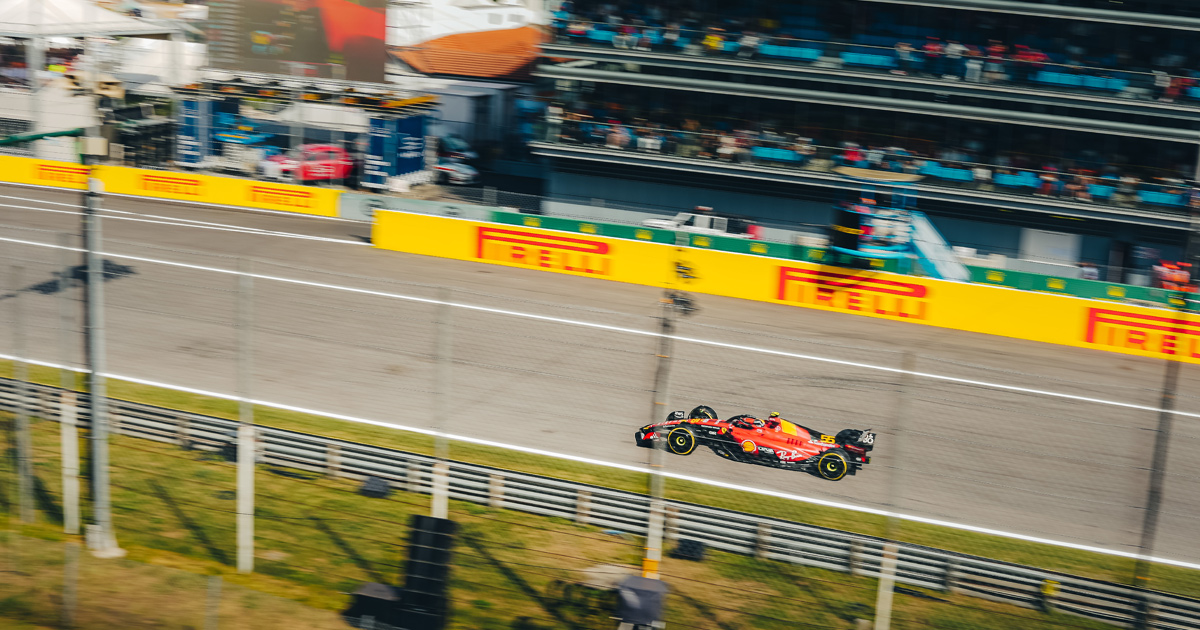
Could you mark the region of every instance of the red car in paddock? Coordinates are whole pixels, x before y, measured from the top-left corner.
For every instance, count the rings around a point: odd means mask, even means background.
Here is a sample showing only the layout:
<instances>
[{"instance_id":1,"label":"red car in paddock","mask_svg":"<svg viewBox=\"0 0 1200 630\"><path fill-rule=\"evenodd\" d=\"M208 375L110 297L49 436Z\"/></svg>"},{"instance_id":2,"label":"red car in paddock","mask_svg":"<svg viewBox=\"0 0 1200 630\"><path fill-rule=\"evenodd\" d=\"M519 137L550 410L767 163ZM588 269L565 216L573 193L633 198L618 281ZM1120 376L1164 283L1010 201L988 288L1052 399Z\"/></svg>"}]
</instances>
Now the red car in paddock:
<instances>
[{"instance_id":1,"label":"red car in paddock","mask_svg":"<svg viewBox=\"0 0 1200 630\"><path fill-rule=\"evenodd\" d=\"M870 461L868 454L874 447L875 434L866 430L846 429L834 435L828 435L788 421L773 413L765 421L749 415L735 416L726 420L719 420L713 408L701 405L687 413L680 411L672 412L665 422L644 426L634 434L639 447L653 448L659 440L665 440L665 449L677 455L691 455L699 445L706 446L721 457L739 462L812 473L829 480L837 481L854 474Z\"/></svg>"}]
</instances>

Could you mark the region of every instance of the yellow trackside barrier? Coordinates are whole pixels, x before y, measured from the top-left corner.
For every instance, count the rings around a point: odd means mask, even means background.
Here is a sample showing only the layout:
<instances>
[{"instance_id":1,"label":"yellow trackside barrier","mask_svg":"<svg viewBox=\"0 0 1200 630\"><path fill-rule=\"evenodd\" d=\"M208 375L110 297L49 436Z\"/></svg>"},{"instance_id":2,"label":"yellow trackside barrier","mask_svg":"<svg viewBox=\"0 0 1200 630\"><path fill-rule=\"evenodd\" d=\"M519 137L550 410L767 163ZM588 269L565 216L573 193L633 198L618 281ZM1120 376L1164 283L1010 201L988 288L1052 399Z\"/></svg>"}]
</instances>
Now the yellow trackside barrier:
<instances>
[{"instance_id":1,"label":"yellow trackside barrier","mask_svg":"<svg viewBox=\"0 0 1200 630\"><path fill-rule=\"evenodd\" d=\"M1169 310L1122 305L1059 295L837 267L749 255L507 225L389 211L377 211L373 243L383 249L654 286L892 320L1119 353L1200 363L1200 317ZM697 278L683 282L677 279L676 264L686 265Z\"/></svg>"},{"instance_id":2,"label":"yellow trackside barrier","mask_svg":"<svg viewBox=\"0 0 1200 630\"><path fill-rule=\"evenodd\" d=\"M314 187L259 182L252 180L196 174L107 166L96 166L96 175L104 184L105 191L111 193L289 212L330 217L338 216L338 192ZM87 169L81 165L22 157L0 156L0 181L15 183L54 186L82 190L86 185Z\"/></svg>"}]
</instances>

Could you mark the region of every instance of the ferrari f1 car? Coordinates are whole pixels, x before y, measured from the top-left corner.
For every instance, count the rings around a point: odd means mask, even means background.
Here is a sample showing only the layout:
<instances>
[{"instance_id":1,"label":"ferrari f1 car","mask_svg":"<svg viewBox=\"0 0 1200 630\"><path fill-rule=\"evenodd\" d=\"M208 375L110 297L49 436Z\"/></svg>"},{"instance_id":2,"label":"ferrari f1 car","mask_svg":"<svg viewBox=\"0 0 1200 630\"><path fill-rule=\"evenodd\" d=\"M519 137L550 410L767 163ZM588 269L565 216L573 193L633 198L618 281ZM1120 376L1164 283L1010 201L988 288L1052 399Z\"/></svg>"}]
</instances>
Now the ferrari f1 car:
<instances>
[{"instance_id":1,"label":"ferrari f1 car","mask_svg":"<svg viewBox=\"0 0 1200 630\"><path fill-rule=\"evenodd\" d=\"M773 412L766 421L747 415L740 415L720 421L714 410L706 406L698 406L689 413L682 411L672 412L665 422L644 426L634 434L639 447L654 448L658 442L665 441L665 449L677 455L691 455L699 445L706 446L722 458L740 462L812 473L835 482L855 473L871 461L868 454L874 447L875 434L865 430L845 429L834 435L826 435L783 419Z\"/></svg>"}]
</instances>

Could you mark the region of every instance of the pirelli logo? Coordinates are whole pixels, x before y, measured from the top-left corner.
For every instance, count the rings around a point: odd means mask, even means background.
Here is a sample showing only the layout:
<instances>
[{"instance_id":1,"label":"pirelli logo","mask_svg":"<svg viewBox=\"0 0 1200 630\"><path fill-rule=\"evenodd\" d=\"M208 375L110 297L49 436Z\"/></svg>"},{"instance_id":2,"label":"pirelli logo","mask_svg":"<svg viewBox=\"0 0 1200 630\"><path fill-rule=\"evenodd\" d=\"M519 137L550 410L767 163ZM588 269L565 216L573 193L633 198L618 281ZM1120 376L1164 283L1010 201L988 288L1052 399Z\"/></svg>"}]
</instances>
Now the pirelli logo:
<instances>
[{"instance_id":1,"label":"pirelli logo","mask_svg":"<svg viewBox=\"0 0 1200 630\"><path fill-rule=\"evenodd\" d=\"M37 164L35 171L35 178L42 181L47 181L61 183L84 185L87 183L88 175L88 167L62 166L43 164Z\"/></svg>"},{"instance_id":2,"label":"pirelli logo","mask_svg":"<svg viewBox=\"0 0 1200 630\"><path fill-rule=\"evenodd\" d=\"M519 230L480 226L478 230L476 259L519 264L531 267L557 271L577 272L608 277L612 272L612 261L609 244L601 241L552 235L547 235Z\"/></svg>"},{"instance_id":3,"label":"pirelli logo","mask_svg":"<svg viewBox=\"0 0 1200 630\"><path fill-rule=\"evenodd\" d=\"M198 179L182 177L152 174L143 174L140 179L141 187L144 191L192 196L200 196L202 192L202 182Z\"/></svg>"},{"instance_id":4,"label":"pirelli logo","mask_svg":"<svg viewBox=\"0 0 1200 630\"><path fill-rule=\"evenodd\" d=\"M927 319L928 299L928 288L924 285L897 281L871 275L788 267L780 267L776 299L783 301L818 306L853 313L882 315L923 320Z\"/></svg>"},{"instance_id":5,"label":"pirelli logo","mask_svg":"<svg viewBox=\"0 0 1200 630\"><path fill-rule=\"evenodd\" d=\"M310 191L279 188L267 186L256 185L249 188L249 201L282 206L302 208L311 208L313 203L313 195Z\"/></svg>"},{"instance_id":6,"label":"pirelli logo","mask_svg":"<svg viewBox=\"0 0 1200 630\"><path fill-rule=\"evenodd\" d=\"M1200 360L1200 322L1179 318L1165 317L1101 308L1088 308L1085 341L1096 346L1140 350L1166 356L1180 356Z\"/></svg>"}]
</instances>

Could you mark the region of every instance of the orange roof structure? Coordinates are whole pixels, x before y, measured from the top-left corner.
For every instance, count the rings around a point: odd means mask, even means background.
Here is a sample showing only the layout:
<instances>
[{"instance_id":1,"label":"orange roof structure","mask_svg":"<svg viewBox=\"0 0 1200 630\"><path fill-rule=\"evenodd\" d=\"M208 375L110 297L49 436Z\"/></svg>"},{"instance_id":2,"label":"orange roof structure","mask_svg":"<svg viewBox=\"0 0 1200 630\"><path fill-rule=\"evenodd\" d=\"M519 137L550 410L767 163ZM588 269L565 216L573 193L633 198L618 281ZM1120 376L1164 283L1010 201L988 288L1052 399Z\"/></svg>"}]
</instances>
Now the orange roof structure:
<instances>
[{"instance_id":1,"label":"orange roof structure","mask_svg":"<svg viewBox=\"0 0 1200 630\"><path fill-rule=\"evenodd\" d=\"M466 76L484 78L529 79L534 63L540 54L539 46L547 37L539 27L525 26L519 28L448 35L427 41L414 47L393 47L393 53L414 69L425 74Z\"/></svg>"}]
</instances>

